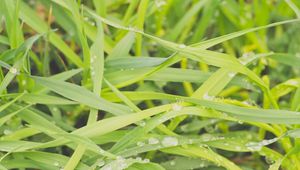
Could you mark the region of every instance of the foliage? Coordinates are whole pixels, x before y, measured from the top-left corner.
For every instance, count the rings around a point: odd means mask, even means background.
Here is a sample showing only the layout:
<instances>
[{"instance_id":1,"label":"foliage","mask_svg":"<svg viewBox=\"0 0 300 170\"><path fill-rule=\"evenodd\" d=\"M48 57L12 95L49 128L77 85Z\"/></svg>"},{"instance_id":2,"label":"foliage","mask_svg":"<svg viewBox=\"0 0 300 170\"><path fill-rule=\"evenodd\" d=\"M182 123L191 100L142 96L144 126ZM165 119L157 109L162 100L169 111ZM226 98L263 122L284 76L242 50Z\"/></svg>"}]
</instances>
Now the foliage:
<instances>
[{"instance_id":1,"label":"foliage","mask_svg":"<svg viewBox=\"0 0 300 170\"><path fill-rule=\"evenodd\" d=\"M233 170L250 169L257 170L300 169L300 129L300 36L295 36L300 33L300 1L296 0L110 0L2 0L0 7L0 96L0 169L55 169L147 170L228 169Z\"/></svg>"}]
</instances>

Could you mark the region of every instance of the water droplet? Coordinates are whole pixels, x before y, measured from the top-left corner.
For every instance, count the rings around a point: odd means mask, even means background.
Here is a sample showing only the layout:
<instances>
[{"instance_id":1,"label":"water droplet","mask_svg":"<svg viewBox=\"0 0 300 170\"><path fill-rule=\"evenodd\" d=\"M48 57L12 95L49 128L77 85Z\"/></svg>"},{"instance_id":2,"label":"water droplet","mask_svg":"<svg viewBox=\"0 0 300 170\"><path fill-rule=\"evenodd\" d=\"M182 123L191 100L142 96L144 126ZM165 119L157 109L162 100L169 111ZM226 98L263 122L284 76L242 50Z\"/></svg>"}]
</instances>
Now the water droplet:
<instances>
[{"instance_id":1,"label":"water droplet","mask_svg":"<svg viewBox=\"0 0 300 170\"><path fill-rule=\"evenodd\" d=\"M189 128L185 125L184 125L179 128L183 131L187 131L188 129Z\"/></svg>"},{"instance_id":2,"label":"water droplet","mask_svg":"<svg viewBox=\"0 0 300 170\"><path fill-rule=\"evenodd\" d=\"M265 159L266 163L270 165L274 163L275 161L269 157L265 157Z\"/></svg>"},{"instance_id":3,"label":"water droplet","mask_svg":"<svg viewBox=\"0 0 300 170\"><path fill-rule=\"evenodd\" d=\"M99 152L100 154L104 154L106 151L101 148L99 148Z\"/></svg>"},{"instance_id":4,"label":"water droplet","mask_svg":"<svg viewBox=\"0 0 300 170\"><path fill-rule=\"evenodd\" d=\"M161 8L162 6L166 5L166 1L164 0L156 0L155 2L155 6L156 4L157 8Z\"/></svg>"},{"instance_id":5,"label":"water droplet","mask_svg":"<svg viewBox=\"0 0 300 170\"><path fill-rule=\"evenodd\" d=\"M151 137L148 139L148 143L151 145L158 144L159 142L159 140L157 138Z\"/></svg>"},{"instance_id":6,"label":"water droplet","mask_svg":"<svg viewBox=\"0 0 300 170\"><path fill-rule=\"evenodd\" d=\"M288 83L294 86L299 86L299 85L298 81L294 80L289 80Z\"/></svg>"},{"instance_id":7,"label":"water droplet","mask_svg":"<svg viewBox=\"0 0 300 170\"><path fill-rule=\"evenodd\" d=\"M250 105L252 104L248 102L250 101L243 101L242 103L246 105Z\"/></svg>"},{"instance_id":8,"label":"water droplet","mask_svg":"<svg viewBox=\"0 0 300 170\"><path fill-rule=\"evenodd\" d=\"M9 71L13 74L17 74L18 70L16 68L12 67L11 67Z\"/></svg>"},{"instance_id":9,"label":"water droplet","mask_svg":"<svg viewBox=\"0 0 300 170\"><path fill-rule=\"evenodd\" d=\"M214 98L214 96L211 96L207 93L206 92L203 96L203 99L208 100L213 100Z\"/></svg>"},{"instance_id":10,"label":"water droplet","mask_svg":"<svg viewBox=\"0 0 300 170\"><path fill-rule=\"evenodd\" d=\"M8 129L6 129L2 132L6 135L8 135L12 133L12 131Z\"/></svg>"},{"instance_id":11,"label":"water droplet","mask_svg":"<svg viewBox=\"0 0 300 170\"><path fill-rule=\"evenodd\" d=\"M244 122L240 120L238 120L238 124L243 124Z\"/></svg>"},{"instance_id":12,"label":"water droplet","mask_svg":"<svg viewBox=\"0 0 300 170\"><path fill-rule=\"evenodd\" d=\"M136 32L140 32L137 28L133 27L129 27L127 28L129 31Z\"/></svg>"},{"instance_id":13,"label":"water droplet","mask_svg":"<svg viewBox=\"0 0 300 170\"><path fill-rule=\"evenodd\" d=\"M187 47L186 46L185 44L179 44L179 48L183 49Z\"/></svg>"},{"instance_id":14,"label":"water droplet","mask_svg":"<svg viewBox=\"0 0 300 170\"><path fill-rule=\"evenodd\" d=\"M240 63L244 65L245 65L252 60L252 57L250 56L256 55L252 52L247 52L249 53L245 53L242 55L243 56L239 58Z\"/></svg>"},{"instance_id":15,"label":"water droplet","mask_svg":"<svg viewBox=\"0 0 300 170\"><path fill-rule=\"evenodd\" d=\"M205 167L206 166L204 162L203 162L199 164L199 167Z\"/></svg>"},{"instance_id":16,"label":"water droplet","mask_svg":"<svg viewBox=\"0 0 300 170\"><path fill-rule=\"evenodd\" d=\"M171 161L170 164L172 166L173 166L177 163L175 161Z\"/></svg>"},{"instance_id":17,"label":"water droplet","mask_svg":"<svg viewBox=\"0 0 300 170\"><path fill-rule=\"evenodd\" d=\"M147 124L146 123L145 121L141 121L137 123L139 126L143 127Z\"/></svg>"},{"instance_id":18,"label":"water droplet","mask_svg":"<svg viewBox=\"0 0 300 170\"><path fill-rule=\"evenodd\" d=\"M202 140L205 142L213 140L215 138L211 135L209 134L205 134L201 136Z\"/></svg>"},{"instance_id":19,"label":"water droplet","mask_svg":"<svg viewBox=\"0 0 300 170\"><path fill-rule=\"evenodd\" d=\"M137 157L136 160L138 161L142 161L142 158L141 157Z\"/></svg>"},{"instance_id":20,"label":"water droplet","mask_svg":"<svg viewBox=\"0 0 300 170\"><path fill-rule=\"evenodd\" d=\"M140 141L138 143L137 141L137 146L141 147L145 145L146 144Z\"/></svg>"},{"instance_id":21,"label":"water droplet","mask_svg":"<svg viewBox=\"0 0 300 170\"><path fill-rule=\"evenodd\" d=\"M229 74L228 72L228 77L232 78L236 75L235 74L234 72L230 72Z\"/></svg>"},{"instance_id":22,"label":"water droplet","mask_svg":"<svg viewBox=\"0 0 300 170\"><path fill-rule=\"evenodd\" d=\"M241 151L241 147L240 146L236 146L235 149L239 151L240 149Z\"/></svg>"},{"instance_id":23,"label":"water droplet","mask_svg":"<svg viewBox=\"0 0 300 170\"><path fill-rule=\"evenodd\" d=\"M103 167L102 170L113 170L111 165L106 165L108 166Z\"/></svg>"},{"instance_id":24,"label":"water droplet","mask_svg":"<svg viewBox=\"0 0 300 170\"><path fill-rule=\"evenodd\" d=\"M172 110L174 111L178 111L182 110L182 106L178 103L176 103L172 105Z\"/></svg>"},{"instance_id":25,"label":"water droplet","mask_svg":"<svg viewBox=\"0 0 300 170\"><path fill-rule=\"evenodd\" d=\"M105 165L105 161L102 160L98 162L97 166L101 167Z\"/></svg>"},{"instance_id":26,"label":"water droplet","mask_svg":"<svg viewBox=\"0 0 300 170\"><path fill-rule=\"evenodd\" d=\"M58 167L59 166L60 166L59 162L54 162L54 166Z\"/></svg>"},{"instance_id":27,"label":"water droplet","mask_svg":"<svg viewBox=\"0 0 300 170\"><path fill-rule=\"evenodd\" d=\"M149 163L151 161L148 159L144 159L143 162L145 163Z\"/></svg>"},{"instance_id":28,"label":"water droplet","mask_svg":"<svg viewBox=\"0 0 300 170\"><path fill-rule=\"evenodd\" d=\"M178 145L178 139L175 137L167 136L169 137L164 137L162 141L162 145L166 147L169 147Z\"/></svg>"},{"instance_id":29,"label":"water droplet","mask_svg":"<svg viewBox=\"0 0 300 170\"><path fill-rule=\"evenodd\" d=\"M256 142L250 142L245 145L246 146L248 150L253 151L260 151L262 147L262 145L260 143Z\"/></svg>"},{"instance_id":30,"label":"water droplet","mask_svg":"<svg viewBox=\"0 0 300 170\"><path fill-rule=\"evenodd\" d=\"M84 17L84 20L87 21L90 19L88 17Z\"/></svg>"}]
</instances>

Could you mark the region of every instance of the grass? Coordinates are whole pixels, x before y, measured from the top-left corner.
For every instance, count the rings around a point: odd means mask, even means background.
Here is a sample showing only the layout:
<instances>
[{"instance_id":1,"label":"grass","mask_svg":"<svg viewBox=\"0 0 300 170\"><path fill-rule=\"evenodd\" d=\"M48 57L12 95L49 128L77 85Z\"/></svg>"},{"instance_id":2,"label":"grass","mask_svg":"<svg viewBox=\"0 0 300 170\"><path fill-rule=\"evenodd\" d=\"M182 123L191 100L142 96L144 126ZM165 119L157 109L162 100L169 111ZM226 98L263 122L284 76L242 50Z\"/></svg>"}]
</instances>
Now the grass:
<instances>
[{"instance_id":1,"label":"grass","mask_svg":"<svg viewBox=\"0 0 300 170\"><path fill-rule=\"evenodd\" d=\"M299 40L300 4L297 0L248 1L222 0L90 0L2 0L0 8L0 81L0 169L37 169L50 170L55 169L74 170L98 169L105 170L182 170L195 169L216 170L221 169L242 170L295 170L300 169L300 61Z\"/></svg>"}]
</instances>

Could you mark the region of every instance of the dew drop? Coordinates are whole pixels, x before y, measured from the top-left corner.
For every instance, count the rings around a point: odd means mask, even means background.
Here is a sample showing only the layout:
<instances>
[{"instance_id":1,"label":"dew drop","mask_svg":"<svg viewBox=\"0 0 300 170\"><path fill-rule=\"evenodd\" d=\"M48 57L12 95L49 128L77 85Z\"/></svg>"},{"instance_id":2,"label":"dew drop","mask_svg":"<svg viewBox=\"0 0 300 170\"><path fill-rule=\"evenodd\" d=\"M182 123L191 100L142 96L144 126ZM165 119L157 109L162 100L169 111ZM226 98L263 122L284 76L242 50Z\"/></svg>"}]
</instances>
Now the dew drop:
<instances>
[{"instance_id":1,"label":"dew drop","mask_svg":"<svg viewBox=\"0 0 300 170\"><path fill-rule=\"evenodd\" d=\"M240 149L241 151L241 147L240 146L236 146L235 149L239 151Z\"/></svg>"},{"instance_id":2,"label":"dew drop","mask_svg":"<svg viewBox=\"0 0 300 170\"><path fill-rule=\"evenodd\" d=\"M129 31L136 32L140 32L137 28L133 27L129 27L127 28Z\"/></svg>"},{"instance_id":3,"label":"dew drop","mask_svg":"<svg viewBox=\"0 0 300 170\"><path fill-rule=\"evenodd\" d=\"M149 163L151 161L148 159L144 159L143 162L145 163Z\"/></svg>"},{"instance_id":4,"label":"dew drop","mask_svg":"<svg viewBox=\"0 0 300 170\"><path fill-rule=\"evenodd\" d=\"M235 75L235 73L231 72L229 74L228 72L228 77L233 78Z\"/></svg>"},{"instance_id":5,"label":"dew drop","mask_svg":"<svg viewBox=\"0 0 300 170\"><path fill-rule=\"evenodd\" d=\"M182 49L186 48L186 45L184 44L180 44L178 47Z\"/></svg>"},{"instance_id":6,"label":"dew drop","mask_svg":"<svg viewBox=\"0 0 300 170\"><path fill-rule=\"evenodd\" d=\"M105 165L105 161L102 160L98 162L97 166L101 167Z\"/></svg>"},{"instance_id":7,"label":"dew drop","mask_svg":"<svg viewBox=\"0 0 300 170\"><path fill-rule=\"evenodd\" d=\"M173 166L177 163L175 161L171 161L170 164L172 166Z\"/></svg>"},{"instance_id":8,"label":"dew drop","mask_svg":"<svg viewBox=\"0 0 300 170\"><path fill-rule=\"evenodd\" d=\"M178 111L182 110L182 106L180 104L176 103L172 105L172 110L174 111Z\"/></svg>"},{"instance_id":9,"label":"dew drop","mask_svg":"<svg viewBox=\"0 0 300 170\"><path fill-rule=\"evenodd\" d=\"M161 8L162 6L166 5L166 1L164 0L156 0L155 2L155 6L156 4L157 8Z\"/></svg>"},{"instance_id":10,"label":"dew drop","mask_svg":"<svg viewBox=\"0 0 300 170\"><path fill-rule=\"evenodd\" d=\"M274 163L275 161L272 159L268 157L265 157L265 159L266 163L270 165Z\"/></svg>"},{"instance_id":11,"label":"dew drop","mask_svg":"<svg viewBox=\"0 0 300 170\"><path fill-rule=\"evenodd\" d=\"M203 97L203 99L208 100L213 100L214 98L214 96L211 96L207 93L205 93Z\"/></svg>"},{"instance_id":12,"label":"dew drop","mask_svg":"<svg viewBox=\"0 0 300 170\"><path fill-rule=\"evenodd\" d=\"M204 142L211 141L215 138L211 135L209 134L205 134L201 136L201 137Z\"/></svg>"},{"instance_id":13,"label":"dew drop","mask_svg":"<svg viewBox=\"0 0 300 170\"><path fill-rule=\"evenodd\" d=\"M148 143L151 145L158 144L159 142L159 140L157 138L151 137L148 139Z\"/></svg>"},{"instance_id":14,"label":"dew drop","mask_svg":"<svg viewBox=\"0 0 300 170\"><path fill-rule=\"evenodd\" d=\"M106 151L101 148L99 148L99 153L103 155L103 153L104 155Z\"/></svg>"},{"instance_id":15,"label":"dew drop","mask_svg":"<svg viewBox=\"0 0 300 170\"><path fill-rule=\"evenodd\" d=\"M12 131L8 129L6 129L2 132L6 135L8 135L12 133Z\"/></svg>"},{"instance_id":16,"label":"dew drop","mask_svg":"<svg viewBox=\"0 0 300 170\"><path fill-rule=\"evenodd\" d=\"M16 68L12 67L11 67L9 71L13 74L16 74L18 71Z\"/></svg>"},{"instance_id":17,"label":"dew drop","mask_svg":"<svg viewBox=\"0 0 300 170\"><path fill-rule=\"evenodd\" d=\"M240 63L244 65L245 65L249 62L251 61L251 57L250 56L256 55L252 52L247 52L249 53L245 53L242 55L243 56L239 58Z\"/></svg>"},{"instance_id":18,"label":"dew drop","mask_svg":"<svg viewBox=\"0 0 300 170\"><path fill-rule=\"evenodd\" d=\"M199 164L199 167L205 167L205 162L204 164L203 162Z\"/></svg>"},{"instance_id":19,"label":"dew drop","mask_svg":"<svg viewBox=\"0 0 300 170\"><path fill-rule=\"evenodd\" d=\"M140 141L138 143L137 141L137 146L141 147L145 145L146 144Z\"/></svg>"},{"instance_id":20,"label":"dew drop","mask_svg":"<svg viewBox=\"0 0 300 170\"><path fill-rule=\"evenodd\" d=\"M145 121L142 121L138 122L138 125L142 127L143 127L147 124L146 123Z\"/></svg>"},{"instance_id":21,"label":"dew drop","mask_svg":"<svg viewBox=\"0 0 300 170\"><path fill-rule=\"evenodd\" d=\"M58 167L59 166L60 166L59 162L54 162L54 166Z\"/></svg>"},{"instance_id":22,"label":"dew drop","mask_svg":"<svg viewBox=\"0 0 300 170\"><path fill-rule=\"evenodd\" d=\"M113 170L112 166L110 165L108 165L104 167L103 166L102 170Z\"/></svg>"},{"instance_id":23,"label":"dew drop","mask_svg":"<svg viewBox=\"0 0 300 170\"><path fill-rule=\"evenodd\" d=\"M299 84L298 81L294 80L290 80L289 82L288 80L289 84L296 86L300 85Z\"/></svg>"},{"instance_id":24,"label":"dew drop","mask_svg":"<svg viewBox=\"0 0 300 170\"><path fill-rule=\"evenodd\" d=\"M188 129L188 127L184 125L179 128L183 131L187 131Z\"/></svg>"},{"instance_id":25,"label":"dew drop","mask_svg":"<svg viewBox=\"0 0 300 170\"><path fill-rule=\"evenodd\" d=\"M253 151L260 151L262 149L262 145L260 143L256 142L250 142L245 145L246 146L248 150Z\"/></svg>"},{"instance_id":26,"label":"dew drop","mask_svg":"<svg viewBox=\"0 0 300 170\"><path fill-rule=\"evenodd\" d=\"M142 158L141 157L137 157L136 160L138 161L142 161Z\"/></svg>"},{"instance_id":27,"label":"dew drop","mask_svg":"<svg viewBox=\"0 0 300 170\"><path fill-rule=\"evenodd\" d=\"M162 141L162 145L166 147L169 147L178 145L178 139L176 137L172 137L171 136L167 137L164 137Z\"/></svg>"},{"instance_id":28,"label":"dew drop","mask_svg":"<svg viewBox=\"0 0 300 170\"><path fill-rule=\"evenodd\" d=\"M238 120L238 124L243 124L244 122L240 120Z\"/></svg>"}]
</instances>

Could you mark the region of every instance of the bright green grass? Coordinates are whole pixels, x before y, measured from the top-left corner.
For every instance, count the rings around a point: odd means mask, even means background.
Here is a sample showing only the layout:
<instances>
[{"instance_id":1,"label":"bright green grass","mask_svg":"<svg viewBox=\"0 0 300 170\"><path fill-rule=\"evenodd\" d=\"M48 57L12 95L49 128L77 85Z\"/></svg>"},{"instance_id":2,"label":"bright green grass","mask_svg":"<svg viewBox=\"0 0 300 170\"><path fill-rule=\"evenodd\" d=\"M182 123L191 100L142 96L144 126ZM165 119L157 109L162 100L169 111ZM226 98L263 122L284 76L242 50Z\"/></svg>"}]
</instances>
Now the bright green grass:
<instances>
[{"instance_id":1,"label":"bright green grass","mask_svg":"<svg viewBox=\"0 0 300 170\"><path fill-rule=\"evenodd\" d=\"M191 169L216 170L266 170L300 170L300 164L300 17L300 1L294 0L76 0L1 0L0 11L0 152L0 169L84 170L91 169L114 170L187 170Z\"/></svg>"}]
</instances>

